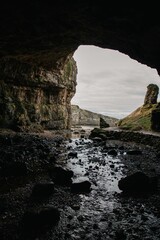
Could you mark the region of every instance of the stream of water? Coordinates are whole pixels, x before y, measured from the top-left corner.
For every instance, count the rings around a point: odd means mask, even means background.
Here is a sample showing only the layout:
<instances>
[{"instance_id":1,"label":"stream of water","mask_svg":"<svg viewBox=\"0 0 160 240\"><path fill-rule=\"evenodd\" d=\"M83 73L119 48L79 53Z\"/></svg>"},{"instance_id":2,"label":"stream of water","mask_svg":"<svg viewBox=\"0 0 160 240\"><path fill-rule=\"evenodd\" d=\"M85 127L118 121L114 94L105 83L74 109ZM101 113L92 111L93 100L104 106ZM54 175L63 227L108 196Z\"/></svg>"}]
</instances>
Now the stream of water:
<instances>
[{"instance_id":1,"label":"stream of water","mask_svg":"<svg viewBox=\"0 0 160 240\"><path fill-rule=\"evenodd\" d=\"M146 239L147 240L152 239L156 240L160 239L160 230L159 232L160 220L153 213L152 209L148 209L142 199L121 198L121 192L118 187L118 181L125 176L123 171L125 167L121 160L120 156L124 155L127 153L119 151L116 156L112 156L105 151L103 147L89 139L84 137L84 135L81 139L79 134L75 133L70 141L66 141L68 152L77 152L77 157L71 157L68 159L66 167L74 172L73 182L79 182L85 180L91 181L91 192L86 194L80 194L81 201L74 206L73 214L72 215L69 209L69 215L71 214L68 230L65 239L106 240L142 240ZM157 229L154 232L153 229Z\"/></svg>"}]
</instances>

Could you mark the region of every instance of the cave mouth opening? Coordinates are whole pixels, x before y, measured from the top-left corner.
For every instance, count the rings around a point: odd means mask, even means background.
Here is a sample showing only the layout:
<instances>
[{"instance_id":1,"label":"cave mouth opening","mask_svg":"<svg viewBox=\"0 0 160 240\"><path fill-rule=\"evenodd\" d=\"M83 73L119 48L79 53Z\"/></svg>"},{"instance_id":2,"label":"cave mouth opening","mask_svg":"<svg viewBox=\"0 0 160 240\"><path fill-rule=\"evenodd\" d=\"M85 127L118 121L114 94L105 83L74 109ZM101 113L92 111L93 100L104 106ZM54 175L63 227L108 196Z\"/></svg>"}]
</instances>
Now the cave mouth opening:
<instances>
[{"instance_id":1,"label":"cave mouth opening","mask_svg":"<svg viewBox=\"0 0 160 240\"><path fill-rule=\"evenodd\" d=\"M116 50L107 49L103 49L99 47L92 45L81 45L75 52L73 56L77 64L78 71L77 78L77 82L76 93L71 102L72 105L77 105L81 108L94 112L106 115L120 119L125 117L137 108L143 105L145 95L147 87L151 83L155 84L159 86L159 76L156 69L151 68L132 59L127 55L123 54Z\"/></svg>"}]
</instances>

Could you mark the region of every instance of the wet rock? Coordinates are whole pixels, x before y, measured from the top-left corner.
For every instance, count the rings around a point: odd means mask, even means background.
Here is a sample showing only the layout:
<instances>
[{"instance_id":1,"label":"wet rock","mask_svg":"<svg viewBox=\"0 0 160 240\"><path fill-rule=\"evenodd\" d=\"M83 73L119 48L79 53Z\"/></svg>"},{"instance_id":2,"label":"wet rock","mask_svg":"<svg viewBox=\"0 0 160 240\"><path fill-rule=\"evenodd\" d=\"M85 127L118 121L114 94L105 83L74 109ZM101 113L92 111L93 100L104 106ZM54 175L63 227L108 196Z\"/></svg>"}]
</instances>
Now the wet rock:
<instances>
[{"instance_id":1,"label":"wet rock","mask_svg":"<svg viewBox=\"0 0 160 240\"><path fill-rule=\"evenodd\" d=\"M83 133L87 132L83 129L79 131L81 132L79 133Z\"/></svg>"},{"instance_id":2,"label":"wet rock","mask_svg":"<svg viewBox=\"0 0 160 240\"><path fill-rule=\"evenodd\" d=\"M71 206L73 210L79 210L80 209L80 205L74 204L76 205L73 205Z\"/></svg>"},{"instance_id":3,"label":"wet rock","mask_svg":"<svg viewBox=\"0 0 160 240\"><path fill-rule=\"evenodd\" d=\"M145 174L141 172L137 172L131 175L121 179L120 181L119 179L118 185L119 189L123 191L123 192L130 193L139 193L150 192L156 189L157 185L157 181L158 181L156 177L155 178L151 178L149 177Z\"/></svg>"},{"instance_id":4,"label":"wet rock","mask_svg":"<svg viewBox=\"0 0 160 240\"><path fill-rule=\"evenodd\" d=\"M80 215L76 218L81 222L85 221L84 220L84 216L82 215Z\"/></svg>"},{"instance_id":5,"label":"wet rock","mask_svg":"<svg viewBox=\"0 0 160 240\"><path fill-rule=\"evenodd\" d=\"M105 134L101 133L100 135L99 133L99 136L102 140L106 140L107 139Z\"/></svg>"},{"instance_id":6,"label":"wet rock","mask_svg":"<svg viewBox=\"0 0 160 240\"><path fill-rule=\"evenodd\" d=\"M23 225L25 231L29 232L27 233L29 234L33 232L38 233L42 231L45 231L46 227L51 227L56 225L60 219L60 214L59 210L51 206L44 206L46 207L41 207L41 208L26 212L23 217L22 221L22 225Z\"/></svg>"},{"instance_id":7,"label":"wet rock","mask_svg":"<svg viewBox=\"0 0 160 240\"><path fill-rule=\"evenodd\" d=\"M108 151L108 155L115 156L117 156L117 151L113 149L113 150Z\"/></svg>"},{"instance_id":8,"label":"wet rock","mask_svg":"<svg viewBox=\"0 0 160 240\"><path fill-rule=\"evenodd\" d=\"M121 151L124 151L125 147L124 149L124 146L121 146L117 148Z\"/></svg>"},{"instance_id":9,"label":"wet rock","mask_svg":"<svg viewBox=\"0 0 160 240\"><path fill-rule=\"evenodd\" d=\"M83 139L85 138L85 135L81 135L80 138Z\"/></svg>"},{"instance_id":10,"label":"wet rock","mask_svg":"<svg viewBox=\"0 0 160 240\"><path fill-rule=\"evenodd\" d=\"M110 167L111 168L113 169L115 166L114 164L111 164Z\"/></svg>"},{"instance_id":11,"label":"wet rock","mask_svg":"<svg viewBox=\"0 0 160 240\"><path fill-rule=\"evenodd\" d=\"M140 150L131 150L127 151L127 154L130 155L141 155L142 153L142 151Z\"/></svg>"},{"instance_id":12,"label":"wet rock","mask_svg":"<svg viewBox=\"0 0 160 240\"><path fill-rule=\"evenodd\" d=\"M32 192L31 197L36 198L43 198L48 197L54 193L54 183L52 182L48 182L50 183L38 183L34 185Z\"/></svg>"},{"instance_id":13,"label":"wet rock","mask_svg":"<svg viewBox=\"0 0 160 240\"><path fill-rule=\"evenodd\" d=\"M69 157L73 158L77 158L78 156L77 152L69 152L68 154L68 158L71 158Z\"/></svg>"},{"instance_id":14,"label":"wet rock","mask_svg":"<svg viewBox=\"0 0 160 240\"><path fill-rule=\"evenodd\" d=\"M95 230L99 228L98 224L96 223L93 224L93 229L95 229Z\"/></svg>"},{"instance_id":15,"label":"wet rock","mask_svg":"<svg viewBox=\"0 0 160 240\"><path fill-rule=\"evenodd\" d=\"M55 184L62 185L70 186L72 183L73 171L66 169L63 168L58 166L59 167L55 167L51 169L49 169L49 173L51 178Z\"/></svg>"},{"instance_id":16,"label":"wet rock","mask_svg":"<svg viewBox=\"0 0 160 240\"><path fill-rule=\"evenodd\" d=\"M102 140L102 138L100 137L95 137L91 139L95 142L101 142Z\"/></svg>"},{"instance_id":17,"label":"wet rock","mask_svg":"<svg viewBox=\"0 0 160 240\"><path fill-rule=\"evenodd\" d=\"M86 181L75 183L74 182L71 186L71 192L76 193L87 193L91 191L91 183L90 182L86 180Z\"/></svg>"}]
</instances>

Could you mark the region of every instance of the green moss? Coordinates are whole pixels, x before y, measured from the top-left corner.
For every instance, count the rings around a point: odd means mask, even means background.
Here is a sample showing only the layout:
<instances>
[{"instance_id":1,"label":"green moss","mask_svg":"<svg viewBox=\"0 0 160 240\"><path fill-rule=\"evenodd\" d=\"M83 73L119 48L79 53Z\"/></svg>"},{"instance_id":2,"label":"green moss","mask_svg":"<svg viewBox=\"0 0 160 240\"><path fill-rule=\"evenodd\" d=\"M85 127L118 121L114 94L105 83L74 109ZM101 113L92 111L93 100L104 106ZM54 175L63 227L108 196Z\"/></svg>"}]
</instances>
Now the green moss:
<instances>
[{"instance_id":1,"label":"green moss","mask_svg":"<svg viewBox=\"0 0 160 240\"><path fill-rule=\"evenodd\" d=\"M76 72L76 67L77 69L76 64L76 63L74 59L72 57L71 60L70 58L66 64L65 63L64 69L63 78L66 82L66 80L71 80L69 79L73 78L74 73Z\"/></svg>"},{"instance_id":2,"label":"green moss","mask_svg":"<svg viewBox=\"0 0 160 240\"><path fill-rule=\"evenodd\" d=\"M126 118L122 119L118 122L118 126L122 129L127 130L133 130L131 131L140 130L151 130L151 115L152 111L159 105L155 104L152 105L150 104L143 106L139 108L132 113L128 116Z\"/></svg>"}]
</instances>

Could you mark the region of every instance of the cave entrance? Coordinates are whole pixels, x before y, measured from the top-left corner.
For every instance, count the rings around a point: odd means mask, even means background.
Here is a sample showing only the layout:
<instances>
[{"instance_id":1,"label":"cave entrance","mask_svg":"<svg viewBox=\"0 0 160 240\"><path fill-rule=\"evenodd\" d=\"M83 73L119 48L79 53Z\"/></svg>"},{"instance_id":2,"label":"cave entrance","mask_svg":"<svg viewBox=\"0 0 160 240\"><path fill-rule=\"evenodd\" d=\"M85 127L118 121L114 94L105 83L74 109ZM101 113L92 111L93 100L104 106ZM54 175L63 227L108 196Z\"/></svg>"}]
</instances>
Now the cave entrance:
<instances>
[{"instance_id":1,"label":"cave entrance","mask_svg":"<svg viewBox=\"0 0 160 240\"><path fill-rule=\"evenodd\" d=\"M76 61L78 70L77 81L76 93L71 102L73 106L74 105L78 105L80 108L88 110L92 112L98 113L113 117L119 119L123 118L132 112L139 107L143 105L146 91L148 85L152 83L159 86L159 76L156 69L153 69L136 61L132 59L127 55L123 54L118 51L113 50L109 49L104 49L94 46L85 46L83 45L78 48L73 57Z\"/></svg>"}]
</instances>

